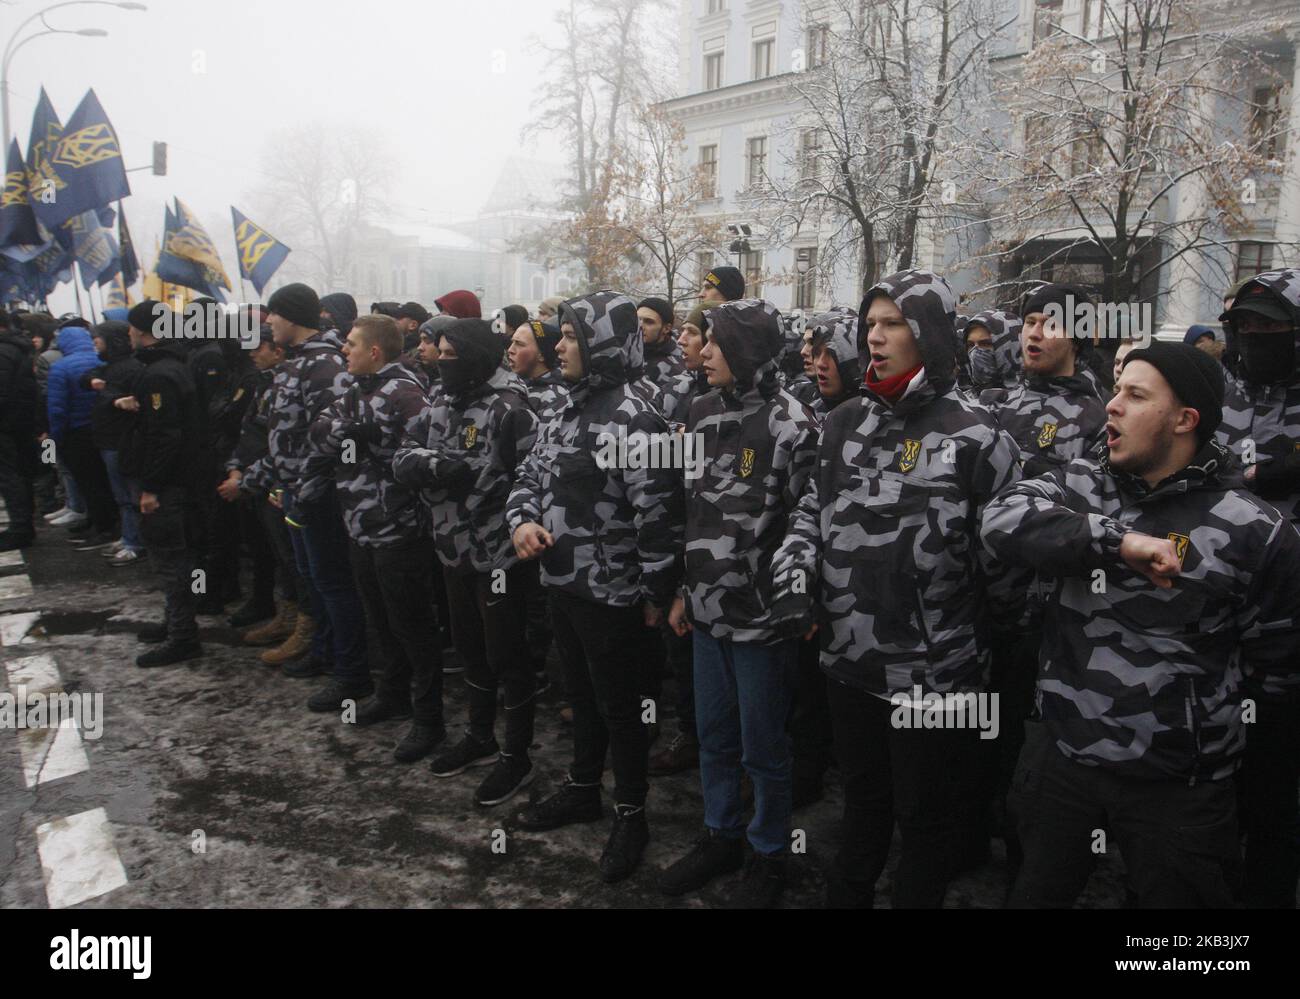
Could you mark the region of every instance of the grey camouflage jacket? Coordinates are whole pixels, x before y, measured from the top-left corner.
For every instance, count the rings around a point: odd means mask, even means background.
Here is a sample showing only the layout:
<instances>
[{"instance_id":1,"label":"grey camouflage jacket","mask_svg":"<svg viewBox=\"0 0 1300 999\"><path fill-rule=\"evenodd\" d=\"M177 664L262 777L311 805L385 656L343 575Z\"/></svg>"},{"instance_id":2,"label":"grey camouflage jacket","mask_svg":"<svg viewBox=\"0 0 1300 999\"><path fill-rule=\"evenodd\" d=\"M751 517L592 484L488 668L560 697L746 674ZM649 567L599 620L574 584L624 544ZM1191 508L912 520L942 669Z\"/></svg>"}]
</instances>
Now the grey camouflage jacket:
<instances>
[{"instance_id":1,"label":"grey camouflage jacket","mask_svg":"<svg viewBox=\"0 0 1300 999\"><path fill-rule=\"evenodd\" d=\"M1049 378L1028 376L1010 388L990 389L980 394L980 402L991 410L1000 427L1017 443L1025 477L1043 474L1072 460L1084 457L1096 448L1106 423L1105 402L1098 393L1094 379L1079 375Z\"/></svg>"},{"instance_id":2,"label":"grey camouflage jacket","mask_svg":"<svg viewBox=\"0 0 1300 999\"><path fill-rule=\"evenodd\" d=\"M548 423L564 409L568 399L568 388L559 372L554 370L549 370L537 379L524 380L528 402L541 424Z\"/></svg>"},{"instance_id":3,"label":"grey camouflage jacket","mask_svg":"<svg viewBox=\"0 0 1300 999\"><path fill-rule=\"evenodd\" d=\"M1271 507L1242 489L1226 449L1211 441L1188 468L1151 489L1142 479L1111 470L1102 448L1099 460L1077 460L1040 478L1022 480L988 505L982 520L983 543L998 559L1060 578L1047 607L1037 689L1038 710L1061 752L1077 761L1141 778L1220 779L1234 772L1242 749L1241 688L1243 673L1260 675L1266 687L1293 681L1300 666L1300 535ZM1119 544L1126 530L1174 540L1183 566L1170 589L1158 588L1119 559Z\"/></svg>"},{"instance_id":4,"label":"grey camouflage jacket","mask_svg":"<svg viewBox=\"0 0 1300 999\"><path fill-rule=\"evenodd\" d=\"M598 435L668 434L664 418L628 381L641 373L643 343L633 300L611 292L598 292L569 300L560 307L560 321L575 326L585 376L572 384L568 404L561 414L541 429L536 445L518 468L518 480L507 505L507 521L511 535L522 523L537 522L553 535L555 544L541 556L542 583L590 601L613 606L631 606L646 600L658 607L668 606L680 574L684 528L683 472L676 468L600 467L596 457L604 452Z\"/></svg>"},{"instance_id":5,"label":"grey camouflage jacket","mask_svg":"<svg viewBox=\"0 0 1300 999\"><path fill-rule=\"evenodd\" d=\"M791 520L788 536L772 562L776 585L791 586L791 573L802 572L818 596L822 668L833 678L884 698L920 686L924 693L982 688L987 670L986 606L997 569L978 543L977 528L984 505L1019 476L1014 446L985 410L954 387L953 295L945 280L929 272L911 270L888 277L869 290L859 312L861 330L871 299L885 293L897 303L919 343L925 370L891 408L863 386L861 396L836 406L823 423L818 465ZM865 336L858 348L865 355Z\"/></svg>"}]
</instances>

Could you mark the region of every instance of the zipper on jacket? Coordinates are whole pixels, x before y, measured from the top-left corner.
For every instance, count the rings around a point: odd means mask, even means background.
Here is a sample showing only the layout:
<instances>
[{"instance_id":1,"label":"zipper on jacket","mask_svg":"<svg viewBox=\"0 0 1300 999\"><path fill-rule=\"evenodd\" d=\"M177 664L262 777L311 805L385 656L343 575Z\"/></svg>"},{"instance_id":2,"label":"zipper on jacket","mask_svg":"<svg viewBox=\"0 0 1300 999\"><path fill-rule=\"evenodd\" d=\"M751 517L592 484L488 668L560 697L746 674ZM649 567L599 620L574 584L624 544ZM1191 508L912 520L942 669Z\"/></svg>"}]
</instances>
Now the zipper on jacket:
<instances>
[{"instance_id":1,"label":"zipper on jacket","mask_svg":"<svg viewBox=\"0 0 1300 999\"><path fill-rule=\"evenodd\" d=\"M1193 786L1197 783L1201 753L1199 725L1196 716L1194 697L1194 678L1188 674L1186 687L1185 704L1189 730L1192 736L1194 752L1192 770L1189 786Z\"/></svg>"},{"instance_id":2,"label":"zipper on jacket","mask_svg":"<svg viewBox=\"0 0 1300 999\"><path fill-rule=\"evenodd\" d=\"M924 618L924 609L919 586L913 584L911 588L917 613L918 626L923 638L926 649L926 655L927 661L930 665L934 665L934 655L930 637Z\"/></svg>"}]
</instances>

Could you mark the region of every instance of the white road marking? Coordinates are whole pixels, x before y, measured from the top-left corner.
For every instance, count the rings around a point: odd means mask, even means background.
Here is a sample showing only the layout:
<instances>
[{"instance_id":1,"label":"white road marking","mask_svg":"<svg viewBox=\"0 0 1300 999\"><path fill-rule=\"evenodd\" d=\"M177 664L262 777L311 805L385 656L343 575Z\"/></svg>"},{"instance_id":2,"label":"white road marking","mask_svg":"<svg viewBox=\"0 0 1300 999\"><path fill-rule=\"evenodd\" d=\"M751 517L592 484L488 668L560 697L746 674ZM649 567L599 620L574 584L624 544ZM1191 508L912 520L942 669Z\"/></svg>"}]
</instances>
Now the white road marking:
<instances>
[{"instance_id":1,"label":"white road marking","mask_svg":"<svg viewBox=\"0 0 1300 999\"><path fill-rule=\"evenodd\" d=\"M6 663L11 689L20 684L27 686L29 693L40 691L61 691L63 686L56 662L50 653L41 653L36 655L10 660Z\"/></svg>"},{"instance_id":2,"label":"white road marking","mask_svg":"<svg viewBox=\"0 0 1300 999\"><path fill-rule=\"evenodd\" d=\"M103 807L78 814L54 820L36 827L37 842L49 906L53 909L67 908L127 885L128 878L115 847L111 826Z\"/></svg>"},{"instance_id":3,"label":"white road marking","mask_svg":"<svg viewBox=\"0 0 1300 999\"><path fill-rule=\"evenodd\" d=\"M24 728L17 730L26 786L30 788L82 772L90 768L80 732L73 719L68 719L57 728ZM47 652L6 662L10 689L16 696L20 686L24 688L28 699L35 693L50 694L63 691L63 683L53 656Z\"/></svg>"},{"instance_id":4,"label":"white road marking","mask_svg":"<svg viewBox=\"0 0 1300 999\"><path fill-rule=\"evenodd\" d=\"M29 576L24 575L14 575L0 578L0 600L4 600L30 596L34 592Z\"/></svg>"},{"instance_id":5,"label":"white road marking","mask_svg":"<svg viewBox=\"0 0 1300 999\"><path fill-rule=\"evenodd\" d=\"M10 551L0 552L0 568L5 568L25 565L25 560L20 550L12 550Z\"/></svg>"},{"instance_id":6,"label":"white road marking","mask_svg":"<svg viewBox=\"0 0 1300 999\"><path fill-rule=\"evenodd\" d=\"M0 645L7 646L13 646L21 644L35 644L37 640L27 634L39 619L40 615L37 611L4 615L0 615Z\"/></svg>"}]
</instances>

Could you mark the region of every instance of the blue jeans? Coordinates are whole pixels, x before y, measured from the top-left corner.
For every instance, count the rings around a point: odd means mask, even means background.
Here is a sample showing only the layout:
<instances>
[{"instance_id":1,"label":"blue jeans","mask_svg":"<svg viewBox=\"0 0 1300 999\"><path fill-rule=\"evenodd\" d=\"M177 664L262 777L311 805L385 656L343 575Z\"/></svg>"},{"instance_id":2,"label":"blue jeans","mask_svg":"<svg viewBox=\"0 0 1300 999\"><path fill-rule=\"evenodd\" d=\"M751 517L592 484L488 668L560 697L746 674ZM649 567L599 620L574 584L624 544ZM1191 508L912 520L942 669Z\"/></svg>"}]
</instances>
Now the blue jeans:
<instances>
[{"instance_id":1,"label":"blue jeans","mask_svg":"<svg viewBox=\"0 0 1300 999\"><path fill-rule=\"evenodd\" d=\"M118 505L120 514L122 543L126 549L138 552L143 548L140 538L140 516L138 502L140 491L136 483L125 478L119 471L119 455L117 450L101 449L101 454L108 476L114 499Z\"/></svg>"},{"instance_id":2,"label":"blue jeans","mask_svg":"<svg viewBox=\"0 0 1300 999\"><path fill-rule=\"evenodd\" d=\"M332 659L332 678L344 684L361 684L369 681L364 610L356 586L349 554L349 541L334 487L331 486L323 497L307 505L301 505L291 500L286 490L285 513L302 527L290 532L299 571L310 580L319 600L315 607L317 636L331 638L328 658Z\"/></svg>"},{"instance_id":3,"label":"blue jeans","mask_svg":"<svg viewBox=\"0 0 1300 999\"><path fill-rule=\"evenodd\" d=\"M795 639L771 645L716 639L697 627L693 633L695 705L706 826L724 836L739 838L744 830L740 794L742 770L750 775L754 790L754 814L746 832L755 852L769 855L788 851L792 803L791 754L786 725L796 679L798 644Z\"/></svg>"},{"instance_id":4,"label":"blue jeans","mask_svg":"<svg viewBox=\"0 0 1300 999\"><path fill-rule=\"evenodd\" d=\"M72 475L64 462L60 459L57 463L59 477L63 487L65 496L65 504L68 510L84 515L87 511L85 500Z\"/></svg>"}]
</instances>

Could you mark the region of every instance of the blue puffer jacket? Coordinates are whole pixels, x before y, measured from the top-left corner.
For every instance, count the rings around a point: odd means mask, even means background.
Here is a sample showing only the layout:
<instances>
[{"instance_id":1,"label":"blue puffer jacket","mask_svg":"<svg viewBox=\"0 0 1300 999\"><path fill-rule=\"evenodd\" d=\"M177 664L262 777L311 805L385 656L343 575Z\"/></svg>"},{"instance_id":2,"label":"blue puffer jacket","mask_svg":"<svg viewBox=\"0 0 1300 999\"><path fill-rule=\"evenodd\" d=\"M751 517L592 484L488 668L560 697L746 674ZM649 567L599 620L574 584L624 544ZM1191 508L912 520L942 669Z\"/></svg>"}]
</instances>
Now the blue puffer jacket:
<instances>
[{"instance_id":1,"label":"blue puffer jacket","mask_svg":"<svg viewBox=\"0 0 1300 999\"><path fill-rule=\"evenodd\" d=\"M80 380L84 374L102 363L95 349L89 331L82 327L70 326L58 331L58 345L64 356L50 367L47 391L47 405L50 435L58 444L67 431L89 425L98 393L92 390L80 388Z\"/></svg>"}]
</instances>

